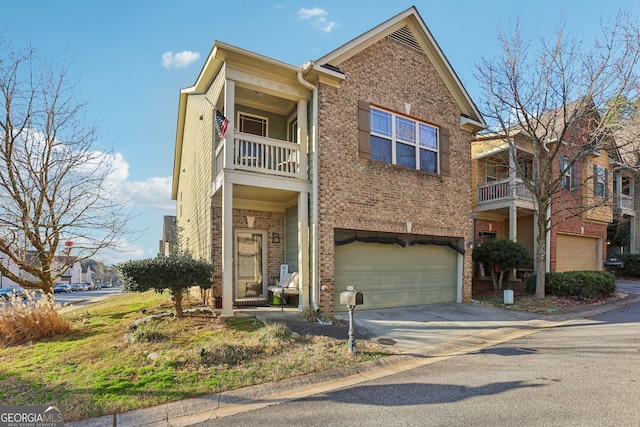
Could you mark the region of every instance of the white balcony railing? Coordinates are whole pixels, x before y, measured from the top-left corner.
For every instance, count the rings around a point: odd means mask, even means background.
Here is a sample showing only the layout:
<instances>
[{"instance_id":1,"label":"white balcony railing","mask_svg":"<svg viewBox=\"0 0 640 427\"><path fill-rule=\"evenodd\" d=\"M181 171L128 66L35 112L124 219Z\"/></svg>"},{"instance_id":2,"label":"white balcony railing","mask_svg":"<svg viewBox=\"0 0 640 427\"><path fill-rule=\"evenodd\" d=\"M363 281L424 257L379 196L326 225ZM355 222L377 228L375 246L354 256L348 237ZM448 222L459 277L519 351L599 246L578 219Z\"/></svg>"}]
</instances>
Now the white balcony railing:
<instances>
[{"instance_id":1,"label":"white balcony railing","mask_svg":"<svg viewBox=\"0 0 640 427\"><path fill-rule=\"evenodd\" d=\"M528 201L532 201L532 194L519 179L515 181L514 185L510 185L509 180L502 180L481 184L477 186L477 204L502 200L517 199L523 199Z\"/></svg>"},{"instance_id":2,"label":"white balcony railing","mask_svg":"<svg viewBox=\"0 0 640 427\"><path fill-rule=\"evenodd\" d=\"M224 140L216 149L216 173L220 173L224 168L249 171L259 173L287 177L300 177L301 172L300 167L300 144L248 134L238 132L234 132L234 138L232 146L228 146L229 139ZM225 164L225 153L226 149L231 149L230 161Z\"/></svg>"},{"instance_id":3,"label":"white balcony railing","mask_svg":"<svg viewBox=\"0 0 640 427\"><path fill-rule=\"evenodd\" d=\"M634 197L629 195L621 194L619 195L618 196L618 207L625 210L633 211L634 209Z\"/></svg>"}]
</instances>

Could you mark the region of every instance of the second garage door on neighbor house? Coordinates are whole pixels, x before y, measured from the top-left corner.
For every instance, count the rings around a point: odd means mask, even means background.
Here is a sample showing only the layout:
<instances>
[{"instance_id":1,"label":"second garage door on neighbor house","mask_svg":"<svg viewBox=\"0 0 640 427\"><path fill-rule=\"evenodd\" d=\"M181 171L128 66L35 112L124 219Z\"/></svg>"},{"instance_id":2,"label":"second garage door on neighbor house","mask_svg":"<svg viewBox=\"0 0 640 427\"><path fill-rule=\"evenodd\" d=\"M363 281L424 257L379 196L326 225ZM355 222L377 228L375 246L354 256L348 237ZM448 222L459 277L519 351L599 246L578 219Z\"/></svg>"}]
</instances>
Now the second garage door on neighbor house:
<instances>
[{"instance_id":1,"label":"second garage door on neighbor house","mask_svg":"<svg viewBox=\"0 0 640 427\"><path fill-rule=\"evenodd\" d=\"M397 244L369 243L355 241L348 244L336 246L335 259L335 283L334 310L339 311L346 311L346 307L340 304L340 294L349 284L363 293L364 303L359 309L385 308L437 303L457 302L457 252L448 246L438 245L416 245L403 247Z\"/></svg>"},{"instance_id":2,"label":"second garage door on neighbor house","mask_svg":"<svg viewBox=\"0 0 640 427\"><path fill-rule=\"evenodd\" d=\"M599 265L598 261L599 251L598 252L599 239L592 237L563 234L557 234L556 265L556 272L591 270L598 270Z\"/></svg>"}]
</instances>

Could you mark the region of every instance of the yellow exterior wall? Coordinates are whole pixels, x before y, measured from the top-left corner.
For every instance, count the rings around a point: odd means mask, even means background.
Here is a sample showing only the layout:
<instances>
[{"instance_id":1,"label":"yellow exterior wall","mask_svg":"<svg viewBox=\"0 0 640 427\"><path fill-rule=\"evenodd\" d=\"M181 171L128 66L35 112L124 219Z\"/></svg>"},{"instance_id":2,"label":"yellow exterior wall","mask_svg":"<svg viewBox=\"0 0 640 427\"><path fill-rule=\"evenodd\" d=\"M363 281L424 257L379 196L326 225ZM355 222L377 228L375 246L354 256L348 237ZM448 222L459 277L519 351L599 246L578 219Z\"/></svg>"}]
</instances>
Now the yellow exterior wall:
<instances>
[{"instance_id":1,"label":"yellow exterior wall","mask_svg":"<svg viewBox=\"0 0 640 427\"><path fill-rule=\"evenodd\" d=\"M608 223L613 220L613 208L612 210L614 172L609 163L609 158L607 152L602 150L599 156L592 156L585 165L587 169L584 176L589 178L583 194L586 206L597 206L592 209L587 210L584 218L595 221L600 221ZM608 192L609 200L594 196L594 184L595 180L593 176L595 164L608 169Z\"/></svg>"},{"instance_id":2,"label":"yellow exterior wall","mask_svg":"<svg viewBox=\"0 0 640 427\"><path fill-rule=\"evenodd\" d=\"M178 227L182 229L182 245L184 249L189 249L196 259L211 260L211 197L213 142L213 107L205 100L203 95L190 95L187 101L183 149L180 168L180 175L177 198L177 219Z\"/></svg>"}]
</instances>

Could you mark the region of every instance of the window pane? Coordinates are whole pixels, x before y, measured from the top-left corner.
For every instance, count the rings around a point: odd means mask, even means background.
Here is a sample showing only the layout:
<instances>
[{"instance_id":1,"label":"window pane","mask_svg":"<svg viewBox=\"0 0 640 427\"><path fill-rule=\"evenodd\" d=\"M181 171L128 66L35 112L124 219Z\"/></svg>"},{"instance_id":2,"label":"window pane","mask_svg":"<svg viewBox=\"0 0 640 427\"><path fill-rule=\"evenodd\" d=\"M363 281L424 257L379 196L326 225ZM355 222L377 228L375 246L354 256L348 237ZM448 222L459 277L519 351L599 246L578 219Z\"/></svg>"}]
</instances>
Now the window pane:
<instances>
[{"instance_id":1,"label":"window pane","mask_svg":"<svg viewBox=\"0 0 640 427\"><path fill-rule=\"evenodd\" d=\"M239 131L245 133L266 137L267 120L264 118L257 117L244 114L240 114L240 118Z\"/></svg>"},{"instance_id":2,"label":"window pane","mask_svg":"<svg viewBox=\"0 0 640 427\"><path fill-rule=\"evenodd\" d=\"M437 136L437 129L433 127L424 124L420 124L420 146L427 147L433 149L438 149Z\"/></svg>"},{"instance_id":3,"label":"window pane","mask_svg":"<svg viewBox=\"0 0 640 427\"><path fill-rule=\"evenodd\" d=\"M415 147L407 144L397 143L396 146L396 164L401 166L405 166L415 168L416 166L416 161L415 157L416 155L415 151Z\"/></svg>"},{"instance_id":4,"label":"window pane","mask_svg":"<svg viewBox=\"0 0 640 427\"><path fill-rule=\"evenodd\" d=\"M411 120L397 116L396 119L396 135L397 139L406 142L415 143L416 138L415 133L415 122Z\"/></svg>"},{"instance_id":5,"label":"window pane","mask_svg":"<svg viewBox=\"0 0 640 427\"><path fill-rule=\"evenodd\" d=\"M371 124L371 131L385 136L391 136L391 114L377 110L372 108L370 116Z\"/></svg>"},{"instance_id":6,"label":"window pane","mask_svg":"<svg viewBox=\"0 0 640 427\"><path fill-rule=\"evenodd\" d=\"M388 163L392 163L391 146L391 140L386 139L371 135L370 148L371 149L370 158L373 160L380 161Z\"/></svg>"},{"instance_id":7,"label":"window pane","mask_svg":"<svg viewBox=\"0 0 640 427\"><path fill-rule=\"evenodd\" d=\"M420 152L420 170L432 173L437 173L437 153L432 151L421 149Z\"/></svg>"}]
</instances>

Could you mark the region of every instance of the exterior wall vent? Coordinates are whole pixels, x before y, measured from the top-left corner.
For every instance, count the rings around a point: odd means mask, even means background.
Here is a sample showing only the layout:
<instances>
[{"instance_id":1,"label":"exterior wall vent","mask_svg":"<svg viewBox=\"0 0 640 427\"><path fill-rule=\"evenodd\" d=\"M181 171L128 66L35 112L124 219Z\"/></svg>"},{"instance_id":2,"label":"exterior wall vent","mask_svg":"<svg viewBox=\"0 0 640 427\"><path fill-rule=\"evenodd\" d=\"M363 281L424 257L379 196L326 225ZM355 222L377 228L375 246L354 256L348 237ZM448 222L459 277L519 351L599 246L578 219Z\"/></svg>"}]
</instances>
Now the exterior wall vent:
<instances>
[{"instance_id":1,"label":"exterior wall vent","mask_svg":"<svg viewBox=\"0 0 640 427\"><path fill-rule=\"evenodd\" d=\"M388 38L391 40L404 45L421 53L425 54L425 53L421 46L407 25L398 30L389 35Z\"/></svg>"}]
</instances>

